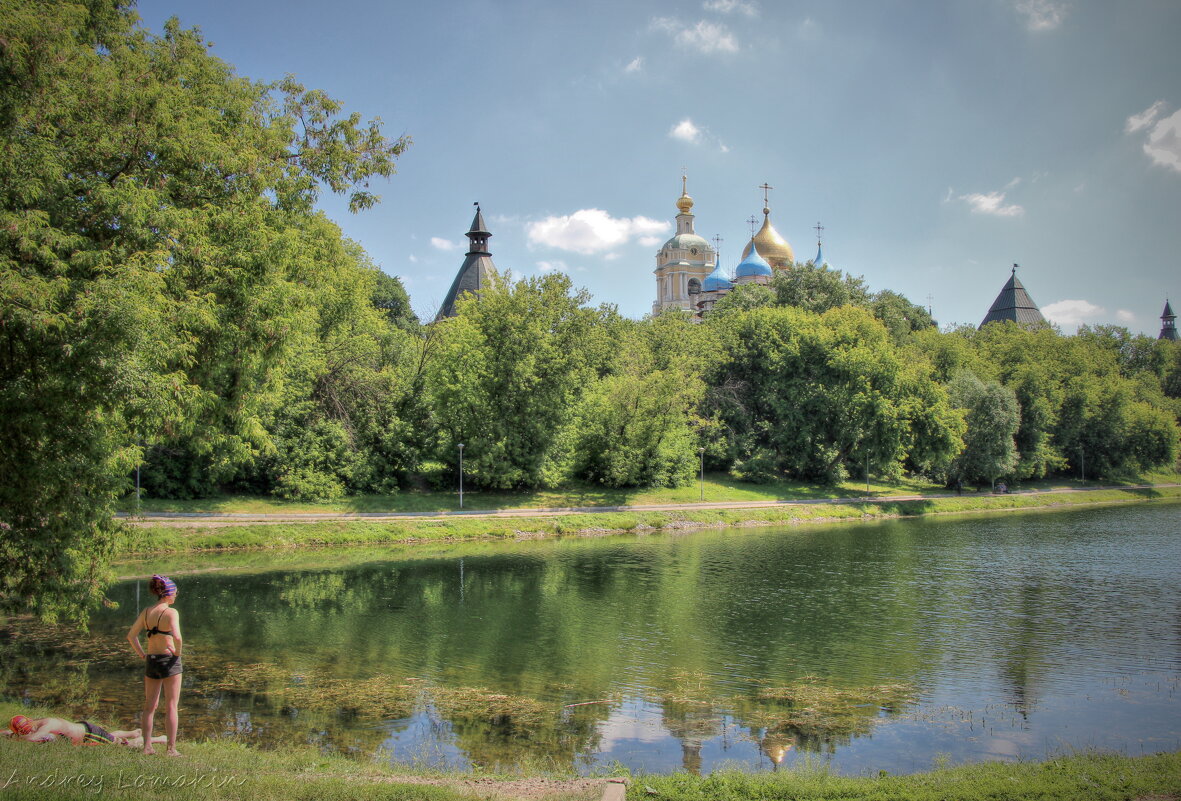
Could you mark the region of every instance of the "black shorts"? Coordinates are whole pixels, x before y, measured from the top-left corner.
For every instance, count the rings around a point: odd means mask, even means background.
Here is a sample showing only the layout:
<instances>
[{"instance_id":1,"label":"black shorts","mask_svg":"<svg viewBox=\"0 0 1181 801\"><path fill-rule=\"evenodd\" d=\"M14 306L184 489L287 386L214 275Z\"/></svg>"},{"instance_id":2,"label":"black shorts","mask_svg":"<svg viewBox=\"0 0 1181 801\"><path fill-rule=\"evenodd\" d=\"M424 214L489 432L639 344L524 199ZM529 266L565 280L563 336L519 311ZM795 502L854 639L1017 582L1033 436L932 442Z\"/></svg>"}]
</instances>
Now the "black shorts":
<instances>
[{"instance_id":1,"label":"black shorts","mask_svg":"<svg viewBox=\"0 0 1181 801\"><path fill-rule=\"evenodd\" d=\"M162 679L181 674L183 669L180 655L170 654L146 654L145 677L152 679Z\"/></svg>"}]
</instances>

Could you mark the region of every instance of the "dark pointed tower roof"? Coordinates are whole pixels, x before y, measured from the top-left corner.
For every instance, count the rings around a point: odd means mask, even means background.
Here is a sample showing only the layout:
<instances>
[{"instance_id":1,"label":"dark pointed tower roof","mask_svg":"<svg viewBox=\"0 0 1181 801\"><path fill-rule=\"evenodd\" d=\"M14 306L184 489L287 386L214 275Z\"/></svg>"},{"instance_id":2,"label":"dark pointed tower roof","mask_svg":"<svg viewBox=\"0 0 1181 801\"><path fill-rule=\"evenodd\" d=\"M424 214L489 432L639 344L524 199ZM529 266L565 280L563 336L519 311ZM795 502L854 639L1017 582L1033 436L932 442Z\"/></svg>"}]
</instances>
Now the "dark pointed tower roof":
<instances>
[{"instance_id":1,"label":"dark pointed tower roof","mask_svg":"<svg viewBox=\"0 0 1181 801\"><path fill-rule=\"evenodd\" d=\"M1016 275L1018 265L1014 263L1010 278L1001 290L981 324L981 328L988 323L1008 320L1023 324L1033 324L1044 323L1045 319L1036 305Z\"/></svg>"},{"instance_id":2,"label":"dark pointed tower roof","mask_svg":"<svg viewBox=\"0 0 1181 801\"><path fill-rule=\"evenodd\" d=\"M1175 341L1179 339L1175 323L1176 316L1172 311L1170 303L1167 298L1161 318L1162 322L1162 328L1157 339L1165 339Z\"/></svg>"},{"instance_id":3,"label":"dark pointed tower roof","mask_svg":"<svg viewBox=\"0 0 1181 801\"><path fill-rule=\"evenodd\" d=\"M470 241L469 250L434 320L455 316L455 302L462 293L478 293L492 284L495 279L496 269L488 249L488 240L491 235L485 224L479 204L476 202L476 212L469 230L466 235Z\"/></svg>"}]
</instances>

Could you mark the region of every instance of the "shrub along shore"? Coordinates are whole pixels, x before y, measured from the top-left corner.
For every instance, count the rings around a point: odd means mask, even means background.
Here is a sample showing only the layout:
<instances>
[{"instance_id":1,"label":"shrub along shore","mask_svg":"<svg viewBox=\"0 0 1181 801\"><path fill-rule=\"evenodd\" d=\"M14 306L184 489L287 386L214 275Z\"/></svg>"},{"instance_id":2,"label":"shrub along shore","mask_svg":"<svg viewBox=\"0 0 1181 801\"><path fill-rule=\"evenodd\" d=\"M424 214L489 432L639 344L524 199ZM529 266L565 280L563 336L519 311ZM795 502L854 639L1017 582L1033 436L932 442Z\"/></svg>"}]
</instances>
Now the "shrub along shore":
<instances>
[{"instance_id":1,"label":"shrub along shore","mask_svg":"<svg viewBox=\"0 0 1181 801\"><path fill-rule=\"evenodd\" d=\"M1006 494L987 493L902 495L897 489L871 488L872 496L820 498L812 488L797 488L800 497L786 499L767 489L761 499L747 487L713 503L734 503L734 507L691 508L679 497L642 499L642 504L677 506L660 510L556 511L539 509L532 516L527 506L512 506L498 495L495 500L469 496L477 505L491 507L487 513L392 516L406 513L405 508L385 509L391 517L355 517L356 512L330 506L319 509L306 503L294 509L259 499L223 500L186 513L208 512L222 518L132 518L118 552L123 556L233 549L398 544L600 535L617 533L739 526L766 526L842 522L927 515L1067 508L1088 505L1181 499L1181 483L1164 483L1151 486L1081 487L1044 486ZM737 504L773 500L775 504L745 508ZM544 496L556 506L571 496ZM382 514L371 500L363 514ZM430 506L432 501L419 499L408 506ZM145 515L176 511L171 509L148 509ZM252 519L238 520L229 515L247 515ZM849 487L837 491L853 495Z\"/></svg>"}]
</instances>

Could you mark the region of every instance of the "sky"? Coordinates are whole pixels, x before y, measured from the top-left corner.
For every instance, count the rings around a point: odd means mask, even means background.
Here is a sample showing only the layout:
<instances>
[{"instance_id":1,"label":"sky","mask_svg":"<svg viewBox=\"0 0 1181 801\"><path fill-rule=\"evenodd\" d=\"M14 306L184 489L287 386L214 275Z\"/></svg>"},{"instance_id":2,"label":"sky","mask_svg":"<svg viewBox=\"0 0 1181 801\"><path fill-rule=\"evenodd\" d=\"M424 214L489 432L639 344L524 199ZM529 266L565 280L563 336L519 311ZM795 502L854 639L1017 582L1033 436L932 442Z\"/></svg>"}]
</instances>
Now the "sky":
<instances>
[{"instance_id":1,"label":"sky","mask_svg":"<svg viewBox=\"0 0 1181 801\"><path fill-rule=\"evenodd\" d=\"M1176 0L1022 0L920 1L624 0L443 0L436 2L361 0L141 0L138 10L149 30L159 33L170 16L201 30L216 55L253 80L270 82L290 73L369 119L380 117L387 135L413 138L389 182L379 180L380 205L355 215L334 195L319 204L388 273L401 278L420 317L433 317L464 258L476 200L485 214L495 265L519 278L556 270L630 318L649 313L656 294L656 251L673 232L683 173L693 200L696 233L720 241L721 262L732 272L751 233L747 218L762 216L764 182L770 185L771 222L803 261L815 256L819 223L829 265L930 307L941 326L980 323L1012 268L1045 315L1070 335L1081 324L1117 324L1155 337L1166 298L1181 307L1181 8Z\"/></svg>"}]
</instances>

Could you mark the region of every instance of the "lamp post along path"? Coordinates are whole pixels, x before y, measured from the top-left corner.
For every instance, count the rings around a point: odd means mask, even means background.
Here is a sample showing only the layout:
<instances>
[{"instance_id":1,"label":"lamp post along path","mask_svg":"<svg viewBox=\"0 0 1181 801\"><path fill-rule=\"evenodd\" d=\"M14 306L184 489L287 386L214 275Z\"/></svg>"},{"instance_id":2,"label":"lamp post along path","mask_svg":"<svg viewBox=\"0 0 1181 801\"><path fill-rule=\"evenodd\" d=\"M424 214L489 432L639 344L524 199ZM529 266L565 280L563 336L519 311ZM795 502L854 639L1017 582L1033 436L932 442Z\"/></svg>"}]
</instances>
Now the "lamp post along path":
<instances>
[{"instance_id":1,"label":"lamp post along path","mask_svg":"<svg viewBox=\"0 0 1181 801\"><path fill-rule=\"evenodd\" d=\"M704 447L699 447L700 465L700 489L699 500L704 501Z\"/></svg>"},{"instance_id":2,"label":"lamp post along path","mask_svg":"<svg viewBox=\"0 0 1181 801\"><path fill-rule=\"evenodd\" d=\"M463 509L463 452L464 446L463 442L458 444L459 454L459 508Z\"/></svg>"}]
</instances>

